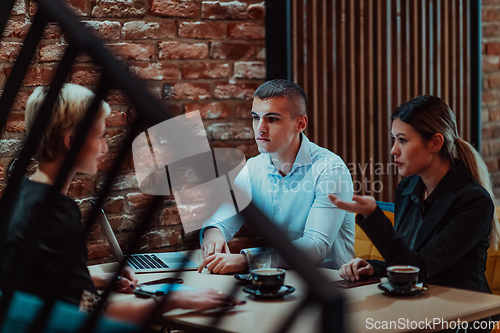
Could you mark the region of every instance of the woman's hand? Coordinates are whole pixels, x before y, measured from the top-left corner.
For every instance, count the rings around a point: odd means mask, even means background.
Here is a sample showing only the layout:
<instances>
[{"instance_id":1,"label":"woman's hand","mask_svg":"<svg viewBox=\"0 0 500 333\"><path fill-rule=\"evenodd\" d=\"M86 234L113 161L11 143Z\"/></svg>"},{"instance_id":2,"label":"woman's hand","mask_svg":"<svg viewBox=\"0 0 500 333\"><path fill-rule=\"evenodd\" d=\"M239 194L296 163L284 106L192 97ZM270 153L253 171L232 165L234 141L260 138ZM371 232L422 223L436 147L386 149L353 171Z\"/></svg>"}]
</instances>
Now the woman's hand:
<instances>
[{"instance_id":1,"label":"woman's hand","mask_svg":"<svg viewBox=\"0 0 500 333\"><path fill-rule=\"evenodd\" d=\"M339 208L347 211L352 212L359 214L362 214L365 218L372 214L376 210L377 206L375 199L371 196L367 196L353 195L353 202L346 202L339 199L333 194L329 194L329 199Z\"/></svg>"},{"instance_id":2,"label":"woman's hand","mask_svg":"<svg viewBox=\"0 0 500 333\"><path fill-rule=\"evenodd\" d=\"M374 270L372 266L366 261L360 258L356 258L351 260L346 264L342 265L339 271L340 276L345 280L356 281L360 280L360 276L371 276L374 274Z\"/></svg>"},{"instance_id":3,"label":"woman's hand","mask_svg":"<svg viewBox=\"0 0 500 333\"><path fill-rule=\"evenodd\" d=\"M132 268L128 266L124 266L121 272L121 277L117 282L117 287L116 291L124 293L132 293L135 288L137 287L138 281L138 280Z\"/></svg>"},{"instance_id":4,"label":"woman's hand","mask_svg":"<svg viewBox=\"0 0 500 333\"><path fill-rule=\"evenodd\" d=\"M246 303L246 301L242 301L231 296L215 290L211 288L188 291L172 291L165 305L164 311L168 311L177 308L184 309L207 310L217 308L222 308L233 307L236 305L242 305Z\"/></svg>"}]
</instances>

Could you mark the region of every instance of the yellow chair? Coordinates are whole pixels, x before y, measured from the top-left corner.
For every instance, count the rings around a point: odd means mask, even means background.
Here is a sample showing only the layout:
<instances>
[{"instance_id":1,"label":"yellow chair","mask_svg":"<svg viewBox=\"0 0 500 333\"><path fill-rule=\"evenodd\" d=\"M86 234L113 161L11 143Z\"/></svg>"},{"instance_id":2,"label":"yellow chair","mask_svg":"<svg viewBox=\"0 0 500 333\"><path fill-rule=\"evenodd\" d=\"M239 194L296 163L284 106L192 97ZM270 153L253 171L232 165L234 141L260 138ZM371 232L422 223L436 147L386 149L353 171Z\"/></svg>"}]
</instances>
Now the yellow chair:
<instances>
[{"instance_id":1,"label":"yellow chair","mask_svg":"<svg viewBox=\"0 0 500 333\"><path fill-rule=\"evenodd\" d=\"M364 232L358 225L356 225L355 234L355 241L354 245L355 255L366 260L384 260L384 259ZM489 248L485 274L490 288L493 294L500 295L500 250L494 250L493 248ZM394 225L394 213L389 211L384 211L384 213L391 221ZM497 215L500 216L500 207L496 207ZM498 333L500 333L499 329Z\"/></svg>"}]
</instances>

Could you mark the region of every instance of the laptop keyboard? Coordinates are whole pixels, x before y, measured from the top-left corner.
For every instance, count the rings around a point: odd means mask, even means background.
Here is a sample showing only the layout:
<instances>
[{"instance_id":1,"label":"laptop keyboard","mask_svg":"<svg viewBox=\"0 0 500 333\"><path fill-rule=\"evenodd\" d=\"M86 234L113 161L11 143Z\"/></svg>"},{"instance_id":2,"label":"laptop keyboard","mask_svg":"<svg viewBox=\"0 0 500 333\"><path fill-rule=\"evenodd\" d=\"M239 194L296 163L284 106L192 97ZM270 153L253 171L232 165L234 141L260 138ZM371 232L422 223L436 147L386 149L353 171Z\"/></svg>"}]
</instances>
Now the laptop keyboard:
<instances>
[{"instance_id":1,"label":"laptop keyboard","mask_svg":"<svg viewBox=\"0 0 500 333\"><path fill-rule=\"evenodd\" d=\"M136 269L156 269L169 268L169 266L167 265L162 261L155 255L131 255L133 256L129 256L127 261L130 266Z\"/></svg>"}]
</instances>

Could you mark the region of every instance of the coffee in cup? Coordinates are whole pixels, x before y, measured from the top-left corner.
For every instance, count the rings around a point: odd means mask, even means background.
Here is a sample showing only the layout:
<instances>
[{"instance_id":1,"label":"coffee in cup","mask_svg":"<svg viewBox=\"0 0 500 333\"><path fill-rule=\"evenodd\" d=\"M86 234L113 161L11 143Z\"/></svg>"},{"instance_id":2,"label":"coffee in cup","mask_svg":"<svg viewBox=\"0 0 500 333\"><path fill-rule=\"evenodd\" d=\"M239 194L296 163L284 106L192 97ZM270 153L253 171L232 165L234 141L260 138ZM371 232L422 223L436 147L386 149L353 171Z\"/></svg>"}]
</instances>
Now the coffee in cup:
<instances>
[{"instance_id":1,"label":"coffee in cup","mask_svg":"<svg viewBox=\"0 0 500 333\"><path fill-rule=\"evenodd\" d=\"M396 265L387 267L387 273L388 279L395 292L410 292L414 289L416 284L418 281L418 275L420 268L415 266L403 265Z\"/></svg>"},{"instance_id":2,"label":"coffee in cup","mask_svg":"<svg viewBox=\"0 0 500 333\"><path fill-rule=\"evenodd\" d=\"M266 293L271 293L278 292L284 284L286 270L278 268L263 268L261 269L255 269L250 272L252 279L252 283L257 286L261 292Z\"/></svg>"}]
</instances>

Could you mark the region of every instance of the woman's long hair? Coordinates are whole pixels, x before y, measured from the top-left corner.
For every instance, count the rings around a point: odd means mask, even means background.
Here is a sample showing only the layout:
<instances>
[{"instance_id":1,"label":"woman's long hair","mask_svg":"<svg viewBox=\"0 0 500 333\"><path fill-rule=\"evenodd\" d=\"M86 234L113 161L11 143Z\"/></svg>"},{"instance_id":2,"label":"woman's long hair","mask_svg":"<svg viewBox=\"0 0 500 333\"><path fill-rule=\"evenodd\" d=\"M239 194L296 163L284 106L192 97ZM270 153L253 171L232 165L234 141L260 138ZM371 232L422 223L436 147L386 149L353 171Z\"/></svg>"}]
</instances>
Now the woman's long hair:
<instances>
[{"instance_id":1,"label":"woman's long hair","mask_svg":"<svg viewBox=\"0 0 500 333\"><path fill-rule=\"evenodd\" d=\"M423 95L415 98L403 104L396 109L392 115L392 119L398 119L410 125L421 135L424 140L429 141L437 133L443 134L444 142L440 152L443 159L448 160L452 163L455 156L463 162L470 173L487 191L494 202L494 197L492 189L492 180L482 156L478 153L474 147L467 142L461 139L458 134L455 115L450 108L443 100L438 97L427 95ZM490 235L490 243L496 250L500 241L500 226L495 209L492 223L493 229Z\"/></svg>"}]
</instances>

